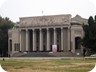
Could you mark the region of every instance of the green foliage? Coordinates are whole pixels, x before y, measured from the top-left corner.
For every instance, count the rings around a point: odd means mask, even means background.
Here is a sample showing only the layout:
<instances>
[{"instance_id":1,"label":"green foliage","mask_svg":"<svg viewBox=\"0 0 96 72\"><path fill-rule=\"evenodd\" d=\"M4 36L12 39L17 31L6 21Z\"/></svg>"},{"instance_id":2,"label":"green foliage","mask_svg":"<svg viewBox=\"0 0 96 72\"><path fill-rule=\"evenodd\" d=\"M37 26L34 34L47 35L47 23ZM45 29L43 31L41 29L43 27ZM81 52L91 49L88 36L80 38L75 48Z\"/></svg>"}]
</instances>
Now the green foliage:
<instances>
[{"instance_id":1,"label":"green foliage","mask_svg":"<svg viewBox=\"0 0 96 72\"><path fill-rule=\"evenodd\" d=\"M6 56L8 51L8 29L12 28L14 25L14 23L13 22L9 20L10 19L6 17L4 18L0 17L0 56Z\"/></svg>"},{"instance_id":2,"label":"green foliage","mask_svg":"<svg viewBox=\"0 0 96 72\"><path fill-rule=\"evenodd\" d=\"M88 25L83 25L83 29L85 34L84 38L82 40L82 44L85 48L86 46L86 49L88 49L92 52L96 52L96 15L94 19L93 18L91 15L88 20Z\"/></svg>"}]
</instances>

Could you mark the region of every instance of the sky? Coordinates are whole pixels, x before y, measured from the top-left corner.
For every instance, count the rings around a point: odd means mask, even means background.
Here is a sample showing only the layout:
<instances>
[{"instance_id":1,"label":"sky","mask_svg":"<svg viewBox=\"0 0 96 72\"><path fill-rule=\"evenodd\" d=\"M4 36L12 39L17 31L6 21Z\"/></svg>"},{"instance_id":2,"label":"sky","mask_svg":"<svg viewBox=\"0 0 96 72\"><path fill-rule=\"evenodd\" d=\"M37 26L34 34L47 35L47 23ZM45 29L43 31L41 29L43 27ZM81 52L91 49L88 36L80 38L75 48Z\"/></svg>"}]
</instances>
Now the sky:
<instances>
[{"instance_id":1,"label":"sky","mask_svg":"<svg viewBox=\"0 0 96 72\"><path fill-rule=\"evenodd\" d=\"M0 0L0 16L5 17L9 17L10 19L11 20L15 22L19 21L19 17L25 17L36 16L51 15L67 14L71 14L72 16L73 17L78 14L79 15L84 18L89 18L89 16L93 16L96 15L96 3L95 5L96 1L94 0Z\"/></svg>"}]
</instances>

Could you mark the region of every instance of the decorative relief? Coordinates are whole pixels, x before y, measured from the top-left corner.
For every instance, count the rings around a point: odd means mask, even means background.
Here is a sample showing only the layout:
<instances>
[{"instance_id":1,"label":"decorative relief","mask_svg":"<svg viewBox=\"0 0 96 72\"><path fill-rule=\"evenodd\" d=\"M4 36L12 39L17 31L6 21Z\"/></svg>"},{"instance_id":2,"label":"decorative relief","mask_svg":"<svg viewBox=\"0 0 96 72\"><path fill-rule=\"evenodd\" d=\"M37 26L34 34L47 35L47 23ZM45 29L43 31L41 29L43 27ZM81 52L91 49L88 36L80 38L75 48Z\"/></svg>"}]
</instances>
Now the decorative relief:
<instances>
[{"instance_id":1,"label":"decorative relief","mask_svg":"<svg viewBox=\"0 0 96 72\"><path fill-rule=\"evenodd\" d=\"M44 17L43 17L39 19L42 23L43 22L48 21L48 19Z\"/></svg>"},{"instance_id":2,"label":"decorative relief","mask_svg":"<svg viewBox=\"0 0 96 72\"><path fill-rule=\"evenodd\" d=\"M28 26L43 26L48 25L46 26L51 25L55 25L68 24L70 23L70 19L68 15L68 17L64 16L66 17L62 16L50 16L46 17L48 16L45 16L41 17L37 17L27 18L23 20L23 17L21 23L20 24L21 28L23 26L27 27Z\"/></svg>"}]
</instances>

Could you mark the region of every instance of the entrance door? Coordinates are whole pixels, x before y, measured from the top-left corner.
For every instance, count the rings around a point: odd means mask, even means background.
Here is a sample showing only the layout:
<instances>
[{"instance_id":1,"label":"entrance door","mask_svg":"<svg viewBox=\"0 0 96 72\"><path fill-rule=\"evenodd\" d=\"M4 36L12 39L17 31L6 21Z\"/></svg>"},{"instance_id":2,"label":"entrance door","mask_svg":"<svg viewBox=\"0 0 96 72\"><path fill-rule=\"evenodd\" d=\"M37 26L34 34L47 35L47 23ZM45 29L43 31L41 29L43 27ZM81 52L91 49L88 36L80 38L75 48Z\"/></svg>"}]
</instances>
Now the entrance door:
<instances>
[{"instance_id":1,"label":"entrance door","mask_svg":"<svg viewBox=\"0 0 96 72\"><path fill-rule=\"evenodd\" d=\"M75 49L81 49L81 38L80 37L76 37L75 40Z\"/></svg>"}]
</instances>

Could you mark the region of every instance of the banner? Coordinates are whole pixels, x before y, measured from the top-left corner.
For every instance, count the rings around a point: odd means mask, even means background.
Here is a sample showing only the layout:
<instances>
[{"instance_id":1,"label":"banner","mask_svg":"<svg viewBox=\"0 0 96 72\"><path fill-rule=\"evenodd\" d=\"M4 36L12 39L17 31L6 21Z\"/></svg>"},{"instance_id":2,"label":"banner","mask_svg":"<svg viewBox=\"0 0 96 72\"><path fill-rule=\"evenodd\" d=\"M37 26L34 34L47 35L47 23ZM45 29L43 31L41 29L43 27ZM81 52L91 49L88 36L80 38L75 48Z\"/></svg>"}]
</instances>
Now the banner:
<instances>
[{"instance_id":1,"label":"banner","mask_svg":"<svg viewBox=\"0 0 96 72\"><path fill-rule=\"evenodd\" d=\"M57 52L57 45L52 45L52 52Z\"/></svg>"}]
</instances>

